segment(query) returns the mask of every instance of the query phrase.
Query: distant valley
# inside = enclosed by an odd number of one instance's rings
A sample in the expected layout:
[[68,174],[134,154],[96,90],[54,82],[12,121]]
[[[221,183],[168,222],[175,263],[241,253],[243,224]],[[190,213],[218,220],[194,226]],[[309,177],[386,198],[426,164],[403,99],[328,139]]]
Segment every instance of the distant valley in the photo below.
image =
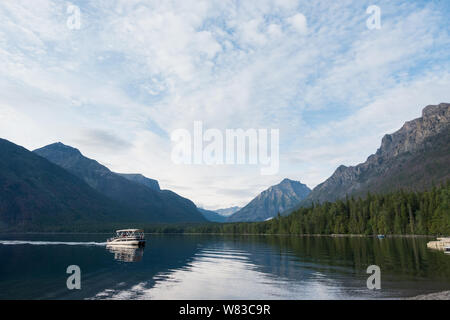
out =
[[221,209],[211,210],[207,210],[202,208],[198,208],[198,209],[203,215],[206,219],[212,222],[218,222],[222,223],[227,221],[227,218],[233,214],[241,209],[241,208],[237,206],[233,206],[233,207]]

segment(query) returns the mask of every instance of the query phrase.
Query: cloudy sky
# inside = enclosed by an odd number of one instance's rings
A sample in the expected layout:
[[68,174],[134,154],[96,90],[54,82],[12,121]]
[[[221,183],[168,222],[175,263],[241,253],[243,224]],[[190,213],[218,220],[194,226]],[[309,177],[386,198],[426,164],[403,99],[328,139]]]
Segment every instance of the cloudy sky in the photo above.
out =
[[[244,204],[260,192],[286,177],[301,181],[312,188],[332,174],[339,164],[352,165],[362,162],[378,148],[383,135],[397,130],[405,121],[419,117],[423,106],[450,101],[450,38],[449,31],[450,1],[278,0],[236,1],[214,0],[99,0],[95,1],[1,0],[0,5],[0,136],[31,150],[58,141],[73,146],[117,172],[140,173],[159,180],[161,185],[193,200],[197,205],[212,209]],[[172,143],[170,137],[174,130],[182,128],[192,131],[194,121],[202,121],[205,129],[263,128],[280,130],[280,170],[276,175],[262,176],[258,165],[175,165],[171,159]],[[366,21],[372,16],[365,11],[371,4],[381,8],[381,29],[368,29]]]

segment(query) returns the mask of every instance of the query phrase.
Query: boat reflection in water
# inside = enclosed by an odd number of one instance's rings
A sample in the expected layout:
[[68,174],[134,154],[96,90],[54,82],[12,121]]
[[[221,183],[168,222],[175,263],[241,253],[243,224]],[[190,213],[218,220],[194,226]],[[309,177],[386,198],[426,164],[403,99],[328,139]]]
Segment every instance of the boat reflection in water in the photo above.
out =
[[114,253],[114,259],[125,262],[137,262],[142,260],[143,252],[143,248],[145,245],[144,230],[140,229],[123,229],[121,230],[117,230],[115,236],[107,240],[107,248],[110,252]]
[[142,260],[144,249],[143,247],[133,246],[113,246],[107,245],[106,247],[108,251],[114,254],[114,259],[119,261],[126,262],[138,262]]

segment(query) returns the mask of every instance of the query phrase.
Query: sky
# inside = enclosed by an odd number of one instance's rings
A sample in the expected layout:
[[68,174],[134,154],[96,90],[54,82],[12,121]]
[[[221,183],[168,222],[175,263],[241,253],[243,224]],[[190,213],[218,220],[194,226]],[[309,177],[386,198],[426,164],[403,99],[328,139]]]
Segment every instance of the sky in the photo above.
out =
[[[201,0],[99,0],[95,1],[1,0],[0,5],[0,137],[32,150],[57,141],[78,148],[85,156],[95,159],[115,172],[139,173],[158,180],[162,188],[173,190],[204,208],[215,209],[245,204],[262,191],[286,178],[298,180],[312,188],[329,177],[339,165],[355,165],[362,162],[379,147],[384,134],[396,131],[407,121],[419,117],[424,106],[450,101],[450,1],[300,0],[259,0],[255,1]],[[259,165],[175,164],[171,157],[174,146],[171,136],[176,129],[193,130],[195,121],[201,121],[205,129],[279,129],[279,167],[278,173],[262,176]],[[366,11],[372,4],[380,8],[380,28],[369,28],[367,21],[374,16]]]

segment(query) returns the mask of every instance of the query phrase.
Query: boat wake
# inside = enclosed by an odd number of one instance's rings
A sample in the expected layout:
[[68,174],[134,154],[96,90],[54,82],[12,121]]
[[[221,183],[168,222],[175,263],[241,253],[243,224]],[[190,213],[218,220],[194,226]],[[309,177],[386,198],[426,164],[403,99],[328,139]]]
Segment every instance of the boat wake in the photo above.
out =
[[43,245],[41,246],[50,245],[61,245],[80,246],[106,246],[106,242],[69,242],[47,241],[29,241],[9,240],[0,240],[0,245]]

